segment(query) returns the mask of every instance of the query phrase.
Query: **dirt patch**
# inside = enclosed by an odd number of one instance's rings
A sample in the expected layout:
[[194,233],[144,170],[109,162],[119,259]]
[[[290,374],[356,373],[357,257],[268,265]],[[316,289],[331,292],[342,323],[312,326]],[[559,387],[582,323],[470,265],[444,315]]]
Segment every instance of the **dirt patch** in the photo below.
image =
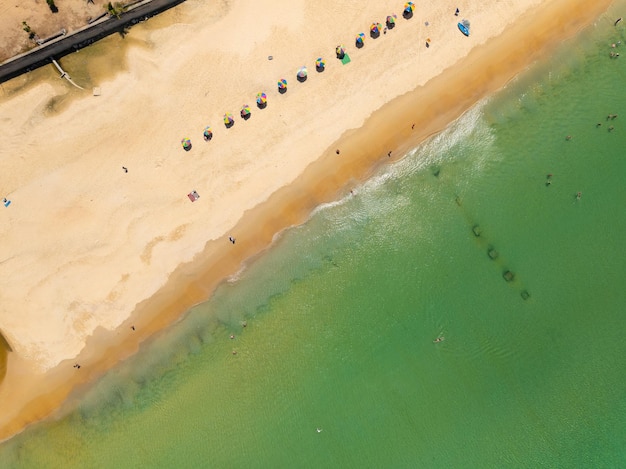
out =
[[58,11],[54,14],[51,8],[45,0],[36,0],[25,2],[18,0],[0,0],[0,63],[5,61],[14,56],[36,47],[36,41],[29,39],[29,33],[24,30],[23,21],[27,24],[31,32],[36,34],[39,38],[44,39],[64,29],[69,33],[88,24],[89,19],[97,17],[105,11],[104,4],[101,0],[96,0],[92,3],[85,0],[58,0],[54,2]]

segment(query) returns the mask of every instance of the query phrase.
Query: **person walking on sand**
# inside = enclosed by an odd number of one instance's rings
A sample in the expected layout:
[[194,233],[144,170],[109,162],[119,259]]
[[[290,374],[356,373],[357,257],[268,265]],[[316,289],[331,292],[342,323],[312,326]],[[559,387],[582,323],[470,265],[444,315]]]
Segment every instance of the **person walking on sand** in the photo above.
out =
[[231,243],[234,244],[235,244],[235,240],[236,242],[235,238],[232,237],[232,236],[228,236],[230,237],[228,238]]

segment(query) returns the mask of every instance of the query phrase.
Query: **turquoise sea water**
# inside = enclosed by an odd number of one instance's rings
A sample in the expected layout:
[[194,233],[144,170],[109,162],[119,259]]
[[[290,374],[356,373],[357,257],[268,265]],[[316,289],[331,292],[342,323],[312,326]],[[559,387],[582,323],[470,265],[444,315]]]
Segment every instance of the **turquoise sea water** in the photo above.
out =
[[[271,250],[250,265],[236,280],[223,285],[209,302],[202,304],[77,398],[64,417],[34,426],[0,446],[0,466],[20,468],[180,467],[326,467],[593,468],[626,467],[626,343],[623,339],[625,304],[626,252],[623,241],[626,230],[626,108],[626,56],[611,61],[609,43],[626,39],[625,28],[613,28],[611,13],[542,64],[538,64],[491,99],[479,104],[447,129],[356,189],[356,194],[319,209],[306,224],[283,233]],[[509,283],[502,276],[508,269],[516,275]],[[494,261],[487,254],[491,247],[500,254]]]

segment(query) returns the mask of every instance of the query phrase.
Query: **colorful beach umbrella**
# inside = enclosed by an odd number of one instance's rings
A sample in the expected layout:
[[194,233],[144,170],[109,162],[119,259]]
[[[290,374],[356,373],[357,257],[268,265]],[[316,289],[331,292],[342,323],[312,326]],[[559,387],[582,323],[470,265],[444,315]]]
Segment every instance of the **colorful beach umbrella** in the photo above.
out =
[[181,140],[181,144],[184,149],[188,151],[190,148],[191,150],[191,142],[189,138],[184,138]]
[[325,62],[320,56],[316,61],[316,69],[319,71],[323,71],[325,67]]
[[232,126],[234,123],[234,119],[232,114],[230,113],[226,113],[224,116],[224,124],[228,127]]
[[264,107],[267,103],[267,98],[266,93],[262,92],[260,92],[257,94],[256,101],[258,106],[260,107]]
[[358,47],[362,47],[364,43],[365,36],[366,35],[362,32],[356,36],[356,46]]
[[302,66],[297,73],[298,80],[301,81],[305,81],[307,77],[308,74],[307,69],[305,66]]
[[408,14],[410,14],[414,12],[415,6],[413,2],[406,2],[404,6],[404,12]]
[[286,79],[283,78],[278,81],[278,89],[280,93],[283,93],[287,91],[287,83]]
[[336,47],[336,52],[337,58],[341,60],[345,55],[346,52],[344,47],[340,45]]
[[211,130],[210,126],[208,126],[204,128],[203,134],[205,141],[211,140],[213,135]]
[[389,29],[393,29],[394,26],[395,28],[395,20],[397,19],[397,15],[393,14],[395,15],[391,15],[387,16],[386,20],[386,24]]
[[370,32],[373,37],[375,37],[379,36],[381,31],[383,27],[382,24],[378,23],[373,23],[370,28]]
[[241,117],[245,119],[249,118],[251,114],[251,111],[249,105],[245,104],[246,105],[243,105],[241,110],[240,113]]

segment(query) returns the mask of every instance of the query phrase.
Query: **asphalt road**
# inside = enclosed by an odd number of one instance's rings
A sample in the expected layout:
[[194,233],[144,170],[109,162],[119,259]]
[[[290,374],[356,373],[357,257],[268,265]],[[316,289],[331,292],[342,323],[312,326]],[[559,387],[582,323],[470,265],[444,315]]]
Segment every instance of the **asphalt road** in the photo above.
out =
[[51,63],[51,59],[58,59],[70,53],[85,47],[111,34],[122,31],[127,27],[182,3],[185,0],[152,0],[147,3],[134,8],[121,15],[120,19],[113,17],[83,30],[65,37],[55,42],[36,47],[29,53],[19,58],[0,66],[0,83],[47,64]]

